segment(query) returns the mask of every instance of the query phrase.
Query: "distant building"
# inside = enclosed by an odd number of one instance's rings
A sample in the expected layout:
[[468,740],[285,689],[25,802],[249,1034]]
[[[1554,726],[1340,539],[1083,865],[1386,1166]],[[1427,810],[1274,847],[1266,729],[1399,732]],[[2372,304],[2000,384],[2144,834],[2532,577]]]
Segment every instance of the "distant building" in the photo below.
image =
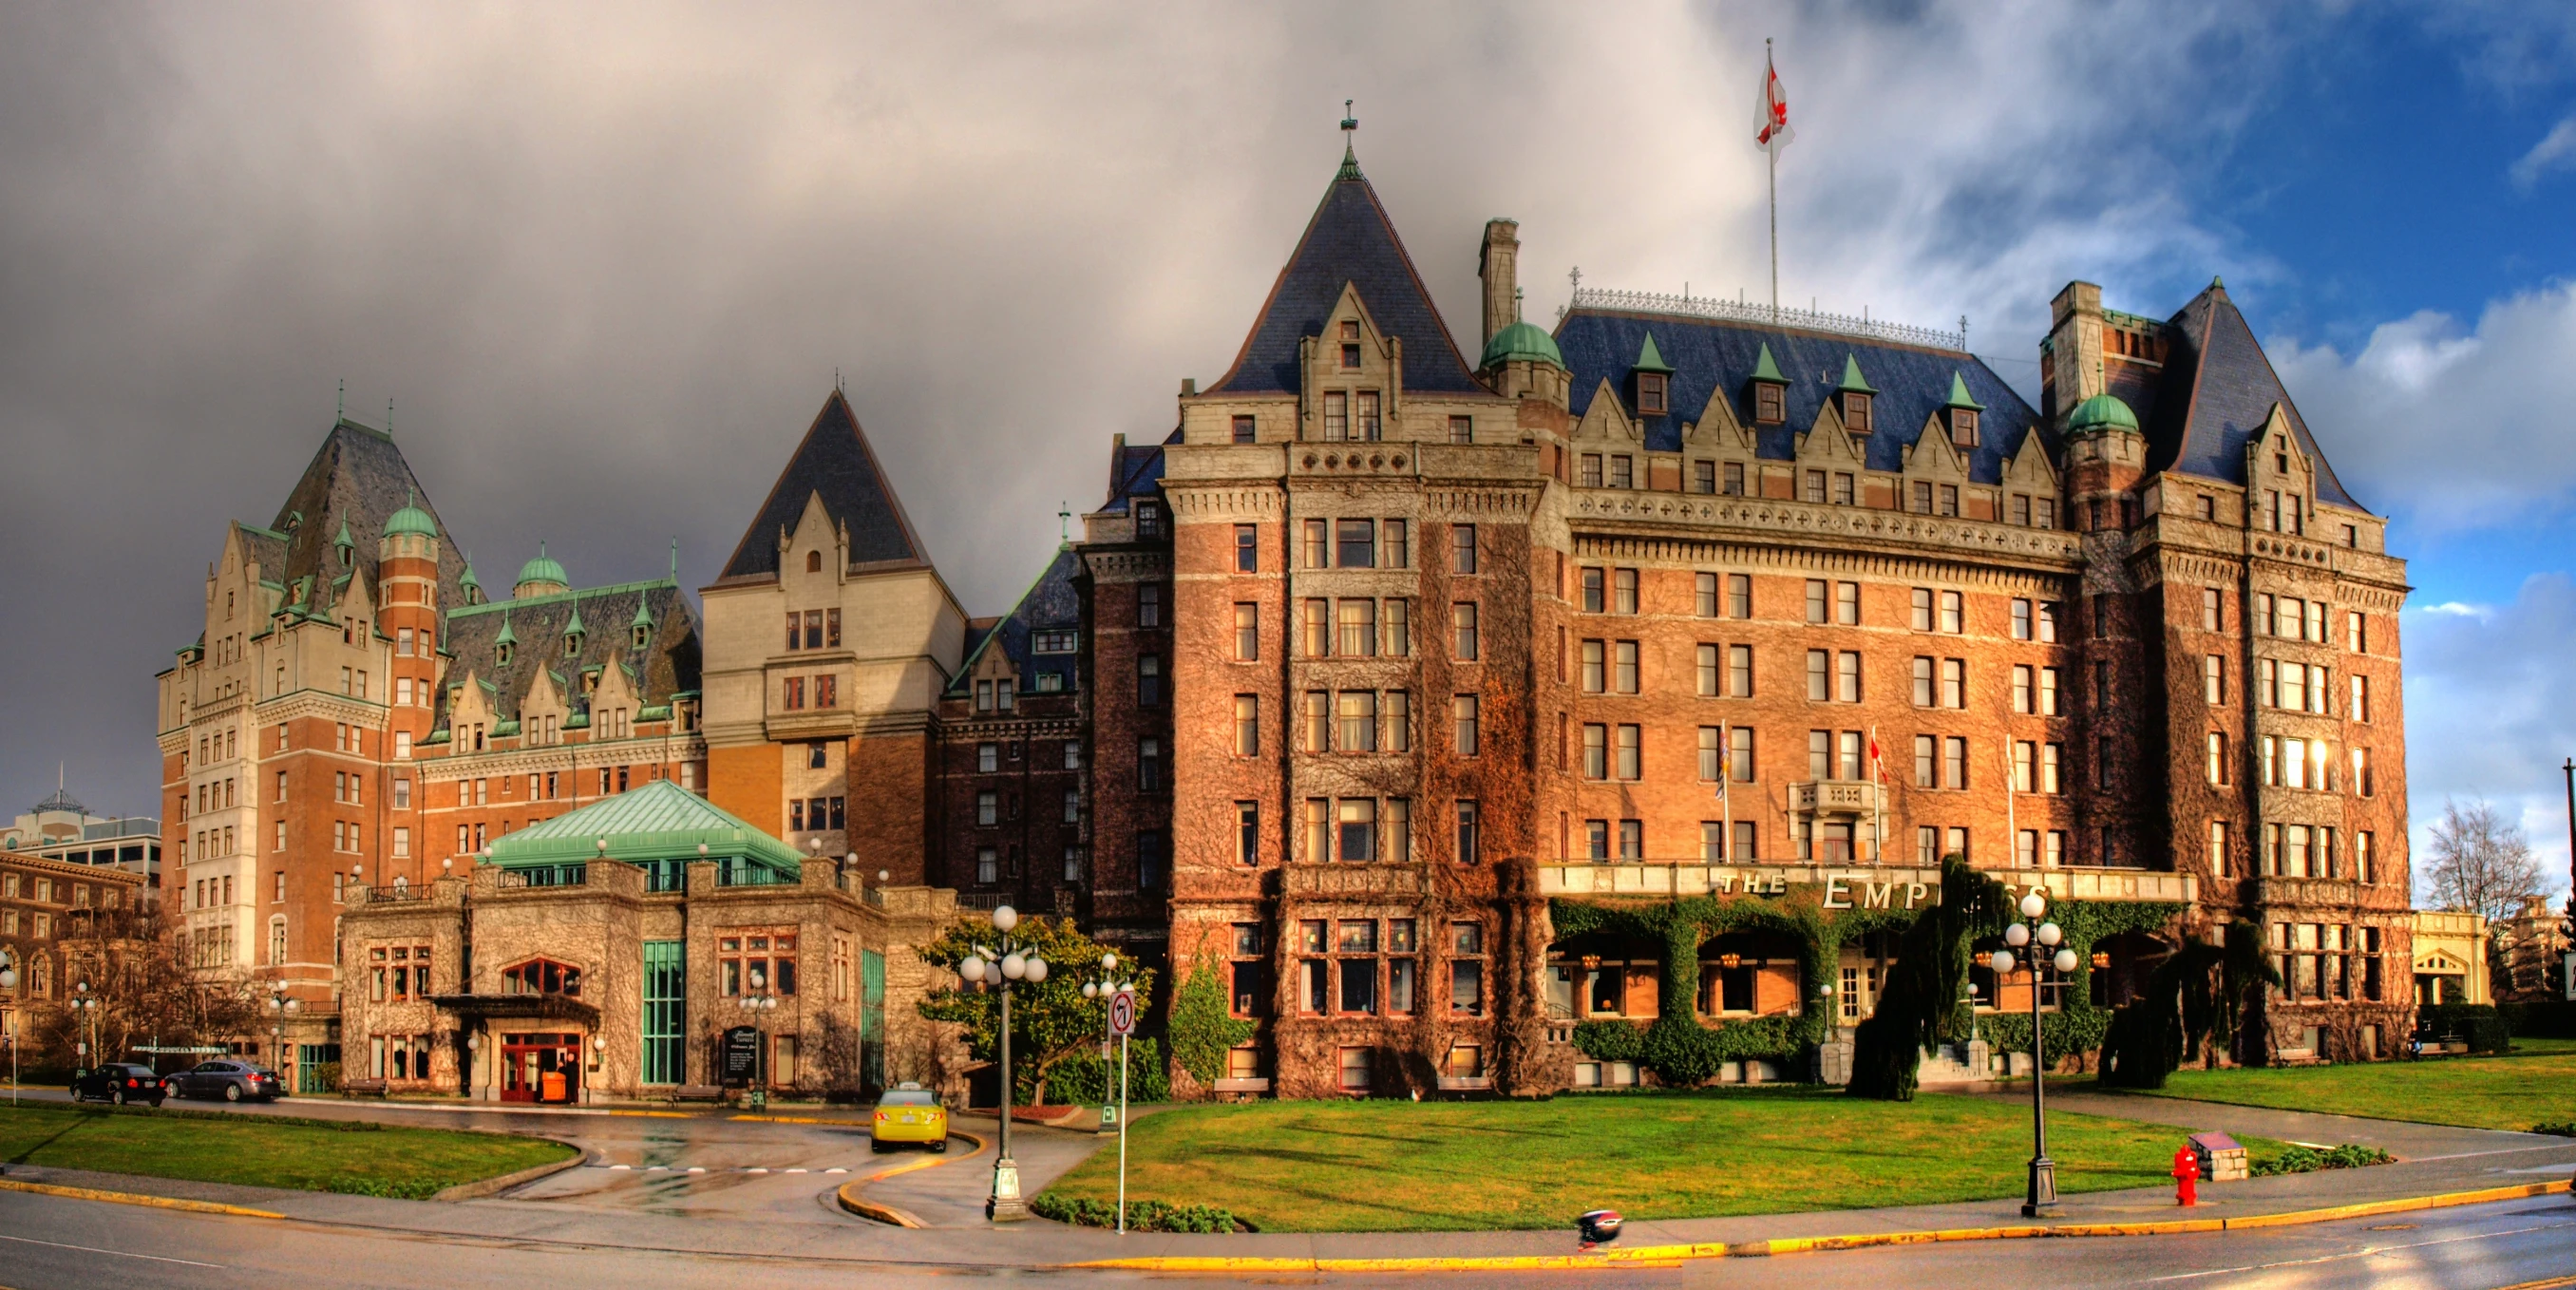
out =
[[2566,991],[2563,962],[2570,946],[2567,912],[2545,895],[2526,898],[2514,915],[2492,926],[2497,954],[2505,978],[2497,984],[2504,1000],[2520,1002],[2559,998]]
[[0,850],[0,965],[16,972],[16,984],[0,988],[0,1035],[22,1036],[21,1019],[28,1010],[63,1006],[85,978],[86,955],[102,950],[96,942],[84,943],[91,935],[91,920],[98,915],[128,909],[146,898],[141,877],[110,866],[71,863],[37,854]]
[[0,831],[0,850],[25,853],[74,864],[118,869],[141,879],[143,900],[158,901],[162,878],[161,822],[155,817],[102,817],[94,814],[59,786],[56,792]]
[[2479,914],[2455,911],[2416,911],[2413,915],[2412,956],[2412,1001],[2418,1006],[2466,1004],[2479,1005],[2492,1003],[2488,965],[2489,937],[2487,920]]

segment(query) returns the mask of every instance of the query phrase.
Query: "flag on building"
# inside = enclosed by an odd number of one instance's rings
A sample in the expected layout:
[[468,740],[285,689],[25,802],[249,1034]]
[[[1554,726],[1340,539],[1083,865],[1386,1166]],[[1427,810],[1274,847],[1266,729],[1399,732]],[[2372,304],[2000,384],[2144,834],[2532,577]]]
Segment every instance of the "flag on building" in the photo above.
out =
[[1766,50],[1766,72],[1757,100],[1757,143],[1774,151],[1794,138],[1788,119],[1788,106],[1780,80]]

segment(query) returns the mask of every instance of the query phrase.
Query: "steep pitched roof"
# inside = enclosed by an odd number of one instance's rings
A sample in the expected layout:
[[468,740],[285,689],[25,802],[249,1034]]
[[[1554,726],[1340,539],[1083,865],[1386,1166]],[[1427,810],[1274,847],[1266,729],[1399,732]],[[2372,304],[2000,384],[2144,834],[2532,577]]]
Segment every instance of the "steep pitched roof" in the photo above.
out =
[[1896,472],[1926,421],[1951,401],[1954,375],[1984,408],[1978,447],[1968,452],[1971,479],[1998,482],[2004,463],[2019,451],[2025,433],[2038,432],[2054,457],[2058,445],[2034,412],[2004,381],[1973,355],[1825,333],[1681,316],[1647,316],[1585,308],[1572,311],[1560,322],[1557,337],[1572,375],[1570,410],[1580,419],[1606,380],[1623,401],[1632,397],[1629,378],[1648,327],[1653,329],[1661,356],[1673,366],[1666,414],[1642,417],[1627,406],[1631,420],[1642,421],[1649,450],[1678,451],[1683,421],[1697,421],[1713,392],[1725,395],[1742,424],[1753,425],[1753,379],[1774,379],[1761,368],[1766,355],[1777,359],[1775,371],[1784,382],[1785,423],[1754,427],[1759,456],[1787,461],[1837,385],[1855,366],[1877,390],[1872,407],[1877,431],[1865,438],[1869,469]]
[[1051,671],[1061,675],[1060,690],[1069,693],[1078,687],[1077,654],[1064,652],[1035,653],[1035,633],[1053,630],[1073,632],[1080,628],[1080,599],[1073,581],[1083,565],[1070,543],[1058,548],[1052,561],[1008,614],[993,622],[972,647],[947,690],[952,698],[972,695],[972,670],[987,651],[1000,649],[1011,660],[1023,693],[1036,692],[1035,675]]
[[781,530],[792,531],[803,514],[809,496],[820,494],[826,513],[849,529],[852,566],[893,562],[928,563],[928,556],[882,467],[842,392],[836,388],[827,398],[808,431],[791,456],[721,574],[721,579],[773,576],[778,573],[778,538]]
[[[287,586],[304,576],[316,576],[323,587],[350,576],[340,565],[333,544],[343,530],[350,536],[354,573],[374,586],[379,542],[385,523],[408,504],[436,515],[436,510],[389,434],[342,418],[327,435],[268,528],[283,537],[283,558],[273,565],[263,561],[263,578]],[[452,541],[440,543],[440,596],[442,603],[460,603],[463,557]]]
[[[1103,513],[1125,514],[1130,498],[1151,497],[1157,493],[1165,462],[1161,444],[1130,445],[1122,432],[1113,439],[1108,494],[1099,510]],[[1178,430],[1166,443],[1177,442]]]
[[1413,392],[1486,393],[1456,346],[1369,182],[1348,165],[1333,180],[1273,287],[1229,371],[1209,388],[1209,393],[1292,393],[1301,388],[1297,366],[1300,341],[1319,334],[1346,283],[1354,285],[1376,327],[1403,340],[1404,385]]
[[[669,705],[674,694],[699,690],[702,643],[694,613],[677,583],[666,579],[454,607],[447,611],[442,650],[451,657],[450,684],[460,684],[469,673],[483,683],[494,712],[515,720],[540,672],[550,669],[570,681],[591,667],[636,662],[630,633],[621,631],[586,631],[580,651],[570,658],[563,655],[566,628],[579,616],[602,622],[635,622],[640,614],[650,613],[650,629],[636,685],[639,708]],[[447,727],[452,715],[444,689],[435,698],[434,727]],[[575,679],[565,695],[575,715],[587,715],[587,704]],[[518,645],[508,665],[496,661],[504,633]]]
[[2170,319],[2167,363],[2152,409],[2131,400],[2148,432],[2148,469],[2204,476],[2239,485],[2246,483],[2245,447],[2262,429],[2277,403],[2305,453],[2316,463],[2319,500],[2365,510],[2343,487],[2246,322],[2216,281]]

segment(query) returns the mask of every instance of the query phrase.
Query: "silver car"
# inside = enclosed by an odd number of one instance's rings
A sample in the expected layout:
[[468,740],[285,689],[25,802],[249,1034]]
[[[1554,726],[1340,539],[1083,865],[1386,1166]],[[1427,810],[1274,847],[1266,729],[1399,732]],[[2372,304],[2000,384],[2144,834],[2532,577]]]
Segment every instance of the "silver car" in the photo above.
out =
[[203,1062],[189,1070],[170,1076],[166,1083],[172,1091],[183,1097],[220,1098],[230,1103],[249,1099],[271,1101],[283,1094],[283,1083],[275,1073],[247,1062],[219,1059]]

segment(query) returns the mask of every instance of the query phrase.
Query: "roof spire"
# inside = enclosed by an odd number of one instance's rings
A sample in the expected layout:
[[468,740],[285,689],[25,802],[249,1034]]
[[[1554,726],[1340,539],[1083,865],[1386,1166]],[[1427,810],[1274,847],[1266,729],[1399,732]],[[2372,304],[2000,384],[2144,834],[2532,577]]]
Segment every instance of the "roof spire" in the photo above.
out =
[[1515,286],[1514,291],[1514,322],[1524,321],[1523,314],[1523,302],[1525,295],[1525,289]]
[[385,433],[390,437],[393,429],[393,400],[389,396],[385,427]]
[[1069,542],[1069,522],[1071,513],[1068,502],[1060,501],[1059,519],[1060,523],[1060,541]]
[[345,419],[345,378],[340,378],[339,383],[338,399],[335,409],[335,419]]
[[1338,178],[1346,180],[1356,180],[1362,177],[1356,162],[1354,146],[1355,134],[1358,124],[1352,109],[1353,100],[1345,98],[1345,117],[1339,124],[1346,137],[1346,150]]
[[675,535],[671,540],[670,547],[670,578],[676,587],[678,581],[677,572],[677,539]]

